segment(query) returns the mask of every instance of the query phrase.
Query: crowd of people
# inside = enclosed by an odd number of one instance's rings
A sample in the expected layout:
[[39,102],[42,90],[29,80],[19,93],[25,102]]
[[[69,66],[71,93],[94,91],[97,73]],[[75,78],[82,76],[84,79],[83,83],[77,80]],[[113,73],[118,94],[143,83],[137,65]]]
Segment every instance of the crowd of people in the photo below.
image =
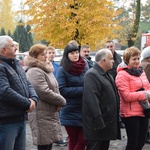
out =
[[24,67],[21,66],[15,56],[17,48],[14,44],[11,36],[0,36],[0,146],[5,150],[25,150],[26,144],[26,121],[28,118],[32,134],[33,144],[37,146],[37,150],[52,150],[53,143],[65,143],[60,126],[64,126],[68,136],[68,150],[108,150],[111,140],[121,139],[121,132],[120,128],[125,128],[127,136],[127,142],[125,150],[141,150],[146,142],[150,144],[150,124],[144,106],[147,106],[146,111],[150,111],[150,47],[146,47],[142,52],[136,47],[130,47],[125,50],[123,56],[123,60],[115,51],[115,43],[111,40],[106,42],[105,48],[99,50],[95,56],[95,64],[90,57],[90,45],[79,45],[75,40],[69,41],[65,48],[60,64],[54,63],[55,52],[55,48],[51,46],[47,46],[43,44],[34,44],[29,51],[29,55],[24,58]]

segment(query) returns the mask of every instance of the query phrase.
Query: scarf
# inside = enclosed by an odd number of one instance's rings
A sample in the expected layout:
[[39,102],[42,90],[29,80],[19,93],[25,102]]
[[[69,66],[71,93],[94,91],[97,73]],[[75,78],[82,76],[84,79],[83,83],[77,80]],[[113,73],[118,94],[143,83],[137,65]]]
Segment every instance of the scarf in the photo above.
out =
[[68,71],[70,74],[78,76],[79,75],[84,71],[86,64],[83,58],[81,57],[78,58],[80,59],[76,62],[72,62],[72,68]]
[[128,68],[123,69],[131,75],[139,77],[143,72],[143,68],[141,67],[137,68],[131,68],[130,69]]

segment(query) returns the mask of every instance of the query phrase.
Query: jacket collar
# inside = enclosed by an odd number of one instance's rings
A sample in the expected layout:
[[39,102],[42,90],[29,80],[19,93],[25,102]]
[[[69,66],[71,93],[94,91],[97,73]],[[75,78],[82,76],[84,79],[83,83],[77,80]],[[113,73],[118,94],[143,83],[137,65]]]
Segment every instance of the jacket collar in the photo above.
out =
[[106,75],[106,73],[96,62],[93,66],[93,68],[94,68],[102,75]]
[[7,58],[1,55],[0,56],[0,61],[3,61],[7,63],[12,63],[10,62],[15,61],[15,58]]

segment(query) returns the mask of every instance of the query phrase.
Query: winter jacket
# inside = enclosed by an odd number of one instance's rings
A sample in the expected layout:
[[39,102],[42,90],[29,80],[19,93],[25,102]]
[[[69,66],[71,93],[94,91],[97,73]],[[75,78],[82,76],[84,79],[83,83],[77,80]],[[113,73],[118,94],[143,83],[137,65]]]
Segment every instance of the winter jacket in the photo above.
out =
[[[131,75],[123,69],[128,68],[129,68],[123,61],[118,67],[117,71],[118,73],[116,77],[116,85],[119,91],[120,97],[120,116],[123,117],[140,116],[144,116],[143,109],[139,102],[140,101],[146,100],[146,91],[150,92],[150,85],[144,71],[139,77]],[[144,91],[140,91],[141,88],[145,89]]]
[[74,75],[71,74],[66,71],[65,70],[62,66],[60,66],[57,71],[56,78],[58,82],[59,86],[59,89],[62,96],[65,97],[65,98],[67,102],[66,106],[61,110],[60,115],[60,120],[62,125],[67,126],[82,126],[82,104],[83,86],[83,79],[84,75],[88,68],[86,67],[83,72],[79,75],[78,76]]
[[45,64],[36,59],[29,57],[24,62],[27,67],[26,66],[27,76],[28,80],[29,80],[36,91],[39,97],[39,102],[37,107],[36,110],[28,114],[28,117],[32,133],[33,141],[34,145],[48,145],[54,142],[58,141],[62,139],[61,127],[59,119],[59,115],[58,108],[61,107],[65,106],[66,102],[66,100],[60,95],[57,82],[52,72],[53,72],[52,65]]
[[83,127],[84,135],[85,139],[90,140],[98,140],[102,141],[107,140],[111,140],[120,139],[119,117],[119,97],[114,81],[113,77],[109,74],[103,71],[103,70],[96,62],[93,67],[87,72],[84,78],[84,83],[83,104]]
[[91,57],[86,58],[88,57],[84,57],[84,59],[87,64],[89,69],[93,66],[93,62]]
[[30,103],[29,98],[30,98],[37,102],[38,98],[38,97],[35,91],[27,80],[25,73],[23,69],[20,65],[19,61],[15,59],[8,59],[2,56],[0,56],[0,124],[5,124],[12,123],[20,121],[23,121],[25,118],[26,111],[29,109],[30,105]]
[[115,52],[114,53],[113,60],[114,58],[113,68],[108,71],[113,77],[115,80],[117,73],[117,69],[118,65],[122,62],[122,60],[120,56],[120,55]]

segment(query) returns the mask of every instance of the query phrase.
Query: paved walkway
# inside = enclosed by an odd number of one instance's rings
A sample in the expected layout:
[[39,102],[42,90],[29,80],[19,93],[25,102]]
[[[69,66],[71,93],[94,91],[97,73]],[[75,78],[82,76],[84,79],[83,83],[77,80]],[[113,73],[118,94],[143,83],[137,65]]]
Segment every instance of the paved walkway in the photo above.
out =
[[[126,140],[126,138],[125,129],[121,129],[122,136],[122,140],[119,140],[111,141],[109,150],[125,150]],[[32,139],[31,132],[28,122],[27,124],[27,137],[26,137],[27,139],[26,150],[37,150],[36,145],[35,147],[32,143]],[[53,150],[68,150],[67,146],[63,147],[57,146],[53,146]],[[145,150],[150,150],[150,144],[145,144],[144,148],[142,149]],[[64,128],[62,126],[63,135],[65,139],[67,136],[67,135]]]

